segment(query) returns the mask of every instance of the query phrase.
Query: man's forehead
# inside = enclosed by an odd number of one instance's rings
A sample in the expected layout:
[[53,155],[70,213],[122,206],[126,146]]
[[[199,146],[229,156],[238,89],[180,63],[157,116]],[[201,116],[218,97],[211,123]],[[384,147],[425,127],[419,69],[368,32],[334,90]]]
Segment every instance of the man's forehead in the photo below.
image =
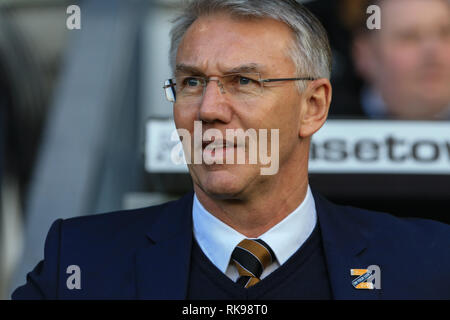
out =
[[190,45],[194,42],[205,43],[216,41],[221,42],[225,41],[232,42],[242,41],[249,42],[273,41],[282,39],[286,41],[293,40],[293,36],[292,31],[289,26],[284,23],[269,17],[251,18],[235,17],[229,14],[219,12],[198,17],[186,31],[181,42],[183,42],[188,39],[187,44]]
[[235,20],[228,15],[200,17],[186,32],[178,48],[176,59],[176,72],[202,75],[203,74],[220,74],[244,72],[257,72],[263,74],[273,69],[273,65],[276,61],[282,72],[288,72],[287,68],[292,64],[289,54],[289,47],[292,41],[291,29],[281,22],[271,19],[267,20],[267,23],[257,24],[265,20],[249,21]]

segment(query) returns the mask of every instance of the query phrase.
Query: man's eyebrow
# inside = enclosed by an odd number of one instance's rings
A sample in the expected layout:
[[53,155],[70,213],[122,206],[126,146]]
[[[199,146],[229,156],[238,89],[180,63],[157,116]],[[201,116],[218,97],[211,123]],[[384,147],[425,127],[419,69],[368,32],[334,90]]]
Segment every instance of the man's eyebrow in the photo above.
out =
[[226,72],[227,73],[259,73],[264,69],[262,65],[254,63],[249,63],[251,64],[245,64],[231,69]]
[[[263,71],[264,69],[262,65],[255,63],[249,63],[251,64],[246,64],[231,68],[224,72],[224,74],[241,73],[259,73]],[[205,76],[205,75],[201,70],[196,67],[183,64],[178,64],[177,66],[176,64],[175,74],[179,74],[182,73],[194,75]]]
[[175,70],[175,74],[183,73],[187,74],[204,76],[205,74],[197,68],[196,67],[183,64],[177,64]]

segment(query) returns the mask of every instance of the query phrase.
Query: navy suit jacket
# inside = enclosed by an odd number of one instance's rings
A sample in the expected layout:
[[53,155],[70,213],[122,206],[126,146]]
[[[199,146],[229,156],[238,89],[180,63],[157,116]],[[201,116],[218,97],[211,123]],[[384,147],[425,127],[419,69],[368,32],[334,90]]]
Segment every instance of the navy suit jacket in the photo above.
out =
[[[12,295],[12,299],[185,299],[187,294],[192,239],[192,209],[193,193],[189,193],[179,200],[148,208],[87,216],[55,221],[50,228],[45,245],[44,259],[27,275],[26,284],[16,289]],[[317,193],[313,193],[315,201],[333,297],[337,299],[450,299],[450,225],[422,219],[402,219],[386,214],[332,204]],[[356,277],[350,275],[350,269],[365,269],[370,265],[379,265],[381,273],[381,289],[367,290],[353,288],[352,282]],[[74,272],[67,268],[72,265],[79,266],[80,289],[68,289],[67,282]]]

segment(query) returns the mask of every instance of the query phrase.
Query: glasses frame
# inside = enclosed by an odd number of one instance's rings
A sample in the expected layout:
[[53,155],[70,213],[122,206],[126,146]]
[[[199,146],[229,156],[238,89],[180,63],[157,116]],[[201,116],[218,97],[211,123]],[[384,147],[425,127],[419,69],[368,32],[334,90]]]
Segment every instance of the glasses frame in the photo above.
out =
[[[291,78],[279,78],[257,79],[251,79],[258,82],[261,84],[263,88],[265,83],[277,82],[288,81],[314,81],[318,79],[313,77],[295,77]],[[173,79],[169,79],[165,81],[163,88],[165,92],[166,98],[169,102],[176,102],[176,83]],[[210,81],[217,81],[223,94],[222,85],[219,79],[224,76],[213,76],[206,77],[196,76],[191,77],[201,78],[205,79],[205,83],[204,88],[205,89],[207,85]],[[232,74],[223,75],[225,76],[242,75],[243,73],[234,73]],[[252,74],[257,75],[261,77],[260,73],[254,72],[244,73],[245,74]],[[218,79],[211,79],[213,78],[220,78]],[[170,87],[170,91],[168,90]],[[190,76],[185,76],[188,77]]]

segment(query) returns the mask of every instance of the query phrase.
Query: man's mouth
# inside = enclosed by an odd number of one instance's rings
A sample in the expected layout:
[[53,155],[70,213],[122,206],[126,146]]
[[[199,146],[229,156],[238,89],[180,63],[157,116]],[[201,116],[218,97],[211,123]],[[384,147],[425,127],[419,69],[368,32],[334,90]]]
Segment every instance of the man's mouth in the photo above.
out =
[[[234,155],[238,152],[239,144],[229,140],[223,139],[216,139],[215,140],[213,136],[212,141],[204,140],[202,142],[202,153],[205,161],[208,162],[207,158],[212,161],[211,159],[222,159],[230,157],[234,158]],[[226,161],[224,160],[218,160],[221,161]],[[233,161],[234,164],[234,159]]]
[[221,140],[212,139],[214,140],[210,141],[203,140],[202,144],[202,148],[204,151],[207,146],[209,150],[217,149],[235,148],[237,147],[236,143],[233,142],[235,141],[231,141],[220,139]]

